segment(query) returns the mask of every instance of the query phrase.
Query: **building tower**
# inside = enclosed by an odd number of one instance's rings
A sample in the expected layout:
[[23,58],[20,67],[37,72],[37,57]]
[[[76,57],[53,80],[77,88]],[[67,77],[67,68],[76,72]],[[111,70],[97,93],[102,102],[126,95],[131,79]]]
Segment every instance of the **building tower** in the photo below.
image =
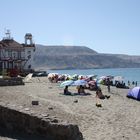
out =
[[26,33],[25,36],[25,45],[31,45],[32,46],[33,45],[32,34],[30,33]]

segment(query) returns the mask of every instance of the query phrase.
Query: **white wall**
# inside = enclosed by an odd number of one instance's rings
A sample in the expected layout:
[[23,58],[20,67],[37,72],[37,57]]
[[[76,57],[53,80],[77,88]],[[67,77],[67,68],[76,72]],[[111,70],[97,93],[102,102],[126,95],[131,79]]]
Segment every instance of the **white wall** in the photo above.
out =
[[[31,65],[32,70],[34,68],[33,63],[33,59],[35,51],[33,50],[36,48],[32,47],[25,47],[25,59],[27,59],[28,60],[24,68],[27,69],[28,69],[28,66]],[[30,59],[29,57],[30,55]]]

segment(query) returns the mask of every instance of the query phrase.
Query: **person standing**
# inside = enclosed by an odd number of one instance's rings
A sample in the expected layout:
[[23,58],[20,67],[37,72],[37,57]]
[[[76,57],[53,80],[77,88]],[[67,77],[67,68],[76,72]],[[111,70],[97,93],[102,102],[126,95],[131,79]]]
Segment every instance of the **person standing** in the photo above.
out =
[[111,79],[107,78],[107,87],[109,94],[110,92],[110,80]]
[[128,79],[128,86],[130,86],[130,81]]
[[137,86],[137,80],[135,83],[135,86]]

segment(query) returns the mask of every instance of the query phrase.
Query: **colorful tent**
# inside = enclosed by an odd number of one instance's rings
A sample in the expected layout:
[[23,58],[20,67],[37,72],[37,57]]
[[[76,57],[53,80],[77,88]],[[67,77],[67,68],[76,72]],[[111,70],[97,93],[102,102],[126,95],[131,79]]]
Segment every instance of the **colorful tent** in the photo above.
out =
[[134,87],[133,89],[129,90],[129,91],[127,95],[128,98],[132,98],[140,101],[140,87]]

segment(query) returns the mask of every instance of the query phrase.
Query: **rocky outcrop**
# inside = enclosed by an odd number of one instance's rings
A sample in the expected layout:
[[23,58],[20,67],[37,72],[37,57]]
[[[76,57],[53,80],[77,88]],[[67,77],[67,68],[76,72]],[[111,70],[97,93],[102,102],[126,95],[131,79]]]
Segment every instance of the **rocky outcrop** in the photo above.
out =
[[82,134],[79,130],[78,126],[73,124],[69,124],[61,122],[61,124],[58,120],[54,119],[50,119],[46,117],[32,115],[31,113],[26,113],[21,111],[15,110],[7,106],[0,105],[0,127],[9,130],[11,130],[18,133],[19,132],[21,132],[31,134],[36,134],[42,136],[43,136],[47,139],[45,140],[83,140]]

